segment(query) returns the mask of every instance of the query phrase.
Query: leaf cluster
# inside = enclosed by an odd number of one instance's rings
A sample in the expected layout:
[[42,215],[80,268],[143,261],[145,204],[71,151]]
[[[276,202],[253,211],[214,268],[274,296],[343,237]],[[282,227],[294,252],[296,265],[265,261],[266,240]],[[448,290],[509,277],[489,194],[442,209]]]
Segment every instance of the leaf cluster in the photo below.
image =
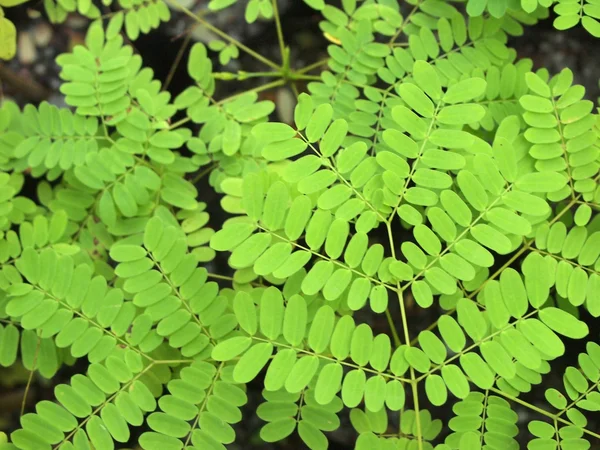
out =
[[[357,435],[355,449],[514,449],[524,420],[528,421],[529,449],[590,449],[600,438],[592,417],[600,408],[600,348],[592,326],[600,315],[600,122],[596,106],[568,68],[555,75],[518,56],[506,43],[548,13],[551,2],[467,1],[465,17],[455,4],[437,0],[410,1],[408,14],[394,0],[341,1],[341,9],[317,0],[304,0],[324,17],[319,26],[329,43],[326,60],[306,69],[291,69],[276,2],[253,0],[247,3],[245,20],[274,19],[283,63],[279,65],[250,49],[178,4],[178,8],[224,39],[209,46],[225,64],[242,50],[276,72],[215,72],[206,45],[194,43],[186,63],[191,85],[173,99],[122,35],[132,40],[170,18],[163,2],[118,2],[123,11],[104,18],[91,2],[46,1],[50,19],[59,20],[75,9],[92,20],[84,43],[57,58],[67,107],[0,105],[0,366],[21,365],[51,379],[61,367],[86,358],[87,369],[54,388],[54,401],[42,400],[20,417],[20,427],[0,449],[111,449],[128,443],[139,427],[138,445],[145,450],[196,448],[222,449],[236,440],[236,425],[254,412],[264,422],[259,434],[263,442],[280,442],[294,433],[312,450],[328,449],[328,434],[338,429],[346,412]],[[291,124],[272,120],[275,104],[258,96],[261,90],[307,80],[307,92],[298,92]],[[195,183],[206,174],[228,219],[216,230],[210,227],[209,205]],[[585,350],[564,371],[561,387],[541,386],[575,341],[585,339]],[[266,76],[277,80],[226,98],[216,98],[217,84]],[[437,319],[424,330],[410,321],[409,308],[431,309]],[[248,384],[261,381],[263,400],[256,411],[248,411]],[[383,332],[361,319],[364,311],[384,316],[390,329]],[[533,390],[545,389],[546,405],[530,404],[522,397]],[[593,34],[594,4],[588,4],[581,24]],[[236,0],[212,0],[207,7],[216,11],[233,5]],[[217,255],[228,264],[229,272],[215,273]],[[22,195],[26,179],[36,186],[34,196]],[[443,418],[440,407],[450,402],[453,416]],[[577,16],[570,2],[563,17]]]

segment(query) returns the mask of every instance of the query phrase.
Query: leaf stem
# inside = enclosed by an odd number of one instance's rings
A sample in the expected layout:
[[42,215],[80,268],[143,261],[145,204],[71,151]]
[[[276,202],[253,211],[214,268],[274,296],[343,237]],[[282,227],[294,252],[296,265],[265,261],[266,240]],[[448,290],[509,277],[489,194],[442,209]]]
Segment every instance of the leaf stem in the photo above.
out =
[[275,22],[278,39],[279,46],[282,60],[282,66],[285,67],[286,65],[286,57],[285,42],[283,37],[283,33],[280,19],[280,15],[278,9],[277,0],[272,0],[272,4]]
[[224,32],[190,10],[186,7],[180,4],[175,0],[165,0],[170,4],[199,23],[212,32],[240,49],[264,64],[276,70],[280,70],[280,67],[274,62],[248,47],[236,39]]
[[[416,433],[417,442],[419,450],[423,450],[422,428],[421,424],[420,411],[418,392],[418,384],[413,367],[409,367],[409,371],[411,380],[410,381],[413,400],[413,405],[415,413]],[[397,288],[396,292],[398,297],[404,336],[405,341],[407,346],[411,346],[410,336],[408,326],[407,316],[404,301],[403,294],[400,287],[400,282],[396,283]],[[391,253],[393,258],[396,259],[395,245],[390,221],[385,221],[386,225]]]
[[186,34],[186,35],[179,49],[175,59],[171,66],[168,74],[162,88],[164,92],[167,90],[173,78],[177,68],[179,65],[187,47],[189,45],[192,35],[191,31]]

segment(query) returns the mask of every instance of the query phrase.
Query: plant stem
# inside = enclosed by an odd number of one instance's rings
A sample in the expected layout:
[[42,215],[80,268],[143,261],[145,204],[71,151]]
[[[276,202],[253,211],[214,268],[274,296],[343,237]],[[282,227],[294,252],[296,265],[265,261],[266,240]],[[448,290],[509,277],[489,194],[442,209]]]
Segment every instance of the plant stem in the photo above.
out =
[[27,400],[27,399],[30,388],[34,373],[35,373],[36,369],[37,362],[40,350],[41,338],[38,338],[31,371],[30,371],[23,398],[21,406],[20,416],[24,416]]
[[226,276],[218,274],[212,273],[207,273],[208,277],[211,278],[228,281],[234,282],[234,278],[229,276]]
[[176,70],[180,63],[186,48],[188,46],[192,36],[191,32],[187,33],[181,45],[174,61],[170,69],[162,88],[164,92],[167,90],[172,80]]
[[282,61],[282,66],[286,66],[286,59],[285,42],[283,36],[282,28],[278,9],[277,0],[272,0],[272,4],[277,33],[279,45]]
[[311,71],[320,67],[327,64],[330,58],[326,58],[321,60],[304,67],[300,69],[295,72],[297,74],[306,74]]
[[215,164],[213,164],[201,172],[192,179],[192,184],[194,184],[194,185],[200,180],[207,174],[217,167],[217,165]]
[[[417,446],[419,450],[423,450],[422,428],[421,424],[419,400],[418,395],[418,384],[413,367],[409,367],[411,382],[410,381],[413,400],[413,404],[415,415]],[[400,289],[400,283],[398,282],[396,291],[398,299],[401,315],[404,337],[407,346],[410,348],[411,344],[406,311],[402,292]],[[385,222],[386,226],[392,258],[396,259],[395,245],[390,221]]]
[[393,319],[390,312],[388,308],[386,308],[385,313],[388,324],[390,328],[395,346],[398,347],[401,345],[401,341],[396,329]]
[[174,7],[177,8],[212,32],[240,49],[266,65],[271,67],[276,70],[280,70],[280,67],[274,62],[255,51],[246,46],[242,43],[208,22],[204,19],[195,14],[187,8],[174,0],[165,0]]
[[276,71],[254,72],[245,72],[241,71],[236,73],[230,72],[214,72],[213,75],[215,79],[227,81],[238,80],[244,80],[250,78],[266,77],[277,78],[281,78],[283,73]]
[[[280,86],[284,86],[285,82],[282,78],[269,83],[241,92],[236,93],[217,102],[216,101],[216,105],[221,105],[236,98],[251,92],[259,92]],[[192,118],[186,117],[170,125],[169,130],[172,130],[184,125],[192,120],[190,119]]]
[[[569,426],[575,425],[571,422],[555,415],[536,406],[518,398],[511,395],[497,388],[491,387],[489,390],[509,400],[522,405],[538,413]],[[597,438],[600,438],[600,434],[594,432],[585,428],[580,428],[583,432]]]

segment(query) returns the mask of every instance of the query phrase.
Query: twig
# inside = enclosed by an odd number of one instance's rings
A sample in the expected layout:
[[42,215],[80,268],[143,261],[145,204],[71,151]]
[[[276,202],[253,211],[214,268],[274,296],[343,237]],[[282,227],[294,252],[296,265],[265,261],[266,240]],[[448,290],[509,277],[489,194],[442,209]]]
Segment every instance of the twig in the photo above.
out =
[[29,375],[22,402],[21,407],[20,416],[24,416],[27,399],[28,393],[30,388],[34,373],[36,369],[37,361],[40,349],[41,342],[41,338],[38,337],[32,368]]

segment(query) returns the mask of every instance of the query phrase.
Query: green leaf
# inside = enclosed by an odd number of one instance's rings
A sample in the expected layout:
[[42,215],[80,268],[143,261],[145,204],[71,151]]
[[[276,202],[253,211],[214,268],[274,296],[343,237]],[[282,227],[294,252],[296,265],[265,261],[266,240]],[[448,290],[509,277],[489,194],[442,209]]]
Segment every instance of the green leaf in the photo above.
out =
[[352,337],[350,349],[350,355],[353,361],[362,367],[368,363],[372,351],[373,339],[373,332],[370,326],[366,324],[359,324],[354,330]]
[[368,411],[376,412],[381,411],[384,406],[386,391],[386,383],[384,378],[378,374],[368,379],[365,385],[365,406]]
[[521,192],[517,190],[511,190],[511,191],[502,196],[503,203],[516,211],[534,216],[542,216],[548,213],[550,210],[548,203],[542,198],[525,192]]
[[0,50],[0,59],[9,60],[13,58],[16,52],[16,29],[14,24],[9,20],[4,17],[4,13],[0,18],[0,42],[2,50]]
[[478,432],[468,431],[461,435],[459,445],[461,450],[481,450],[481,440]]
[[494,383],[494,373],[480,356],[475,353],[465,353],[460,358],[460,364],[468,377],[472,380],[475,385],[482,389],[488,389],[492,387]]
[[268,391],[277,391],[283,388],[285,382],[295,363],[297,358],[295,350],[289,348],[285,349],[280,349],[274,357],[270,364],[265,377],[264,382],[265,389]]
[[218,344],[212,349],[211,357],[217,361],[229,361],[246,351],[252,343],[252,339],[248,337],[239,336],[241,337],[234,337]]
[[460,298],[456,307],[458,314],[458,320],[469,336],[475,341],[479,341],[486,335],[487,329],[487,323],[484,317],[474,301],[466,298]]
[[442,96],[442,91],[441,82],[435,69],[428,63],[422,60],[418,60],[414,62],[413,71],[413,76],[418,86],[430,97],[435,101],[440,100]]
[[434,104],[420,88],[413,84],[405,83],[398,86],[398,92],[406,104],[420,115],[427,118],[432,118],[434,113]]
[[282,329],[284,318],[284,312],[283,299],[279,290],[273,286],[264,291],[261,299],[260,308],[260,330],[267,338],[274,341],[279,337]]
[[343,119],[336,119],[329,127],[325,133],[320,143],[321,154],[326,157],[333,156],[342,144],[348,131],[348,123]]
[[352,194],[352,189],[344,184],[336,184],[331,188],[323,192],[319,197],[317,204],[318,207],[324,210],[330,210],[336,208],[350,198]]
[[[387,129],[383,131],[382,137],[385,143],[393,149],[393,150],[406,158],[416,158],[419,153],[419,148],[415,141],[409,137],[395,129]],[[400,109],[396,111],[396,117],[394,114],[395,109],[392,110],[392,115],[395,121],[403,121],[405,113],[404,109]],[[420,122],[417,122],[417,128],[421,128]]]
[[447,399],[447,390],[446,385],[442,377],[436,374],[432,374],[427,376],[425,380],[425,388],[426,394],[428,398],[434,406],[440,406],[446,403]]
[[343,373],[343,369],[341,365],[337,363],[332,363],[324,366],[319,375],[315,389],[315,398],[318,403],[322,405],[327,405],[332,401],[341,387]]
[[443,101],[446,103],[451,104],[467,102],[477,98],[484,94],[487,86],[486,81],[481,78],[475,77],[466,79],[452,85],[451,84],[443,97]]
[[585,15],[581,18],[581,20],[582,26],[593,36],[597,38],[600,37],[600,22],[597,20],[589,16]]
[[238,0],[211,0],[208,5],[209,9],[215,11],[219,10],[224,9],[234,4]]
[[318,356],[310,355],[308,356],[304,356],[297,360],[292,369],[285,382],[285,390],[291,393],[297,393],[301,391],[310,383],[318,368],[319,364]]
[[491,322],[497,329],[501,329],[508,324],[510,315],[501,293],[499,281],[494,280],[489,280],[484,287],[485,305]]
[[342,386],[341,398],[346,406],[352,408],[357,406],[361,402],[363,398],[366,380],[366,376],[364,371],[360,369],[350,371],[345,377]]
[[553,388],[546,390],[545,395],[546,400],[553,406],[557,409],[561,410],[567,407],[567,398],[561,393],[557,390]]
[[[312,97],[304,92],[298,96],[298,102],[294,111],[294,120],[298,129],[299,130],[303,130],[307,125],[311,117],[314,110]],[[311,1],[319,2],[324,5],[323,0],[313,0]]]
[[469,171],[465,170],[460,170],[456,179],[459,187],[466,200],[478,211],[483,211],[487,207],[488,201],[488,196],[480,181]]
[[280,242],[275,244],[264,252],[254,263],[253,269],[256,274],[262,276],[269,275],[282,266],[285,261],[290,257],[293,248],[291,244],[287,242]]
[[[324,305],[319,308],[313,319],[308,336],[308,345],[317,353],[322,353],[327,347],[329,345],[329,341],[332,335],[334,327],[335,315],[333,310],[329,305]],[[343,324],[343,321],[339,321],[337,325]]]
[[267,193],[263,209],[262,222],[267,229],[274,231],[278,230],[283,227],[285,214],[288,208],[289,198],[289,193],[286,185],[282,182],[279,181],[272,184]]
[[561,339],[549,328],[537,319],[527,319],[518,323],[518,328],[523,334],[534,346],[537,350],[551,358],[557,358],[565,353],[565,347]]
[[241,269],[252,266],[253,264],[263,252],[265,252],[271,243],[273,237],[268,233],[258,233],[251,236],[234,249],[229,259],[229,264],[236,269]]
[[306,127],[306,135],[308,142],[313,143],[321,139],[330,123],[333,115],[333,110],[330,104],[326,103],[318,106],[311,117]]
[[496,229],[486,224],[478,224],[471,228],[471,235],[479,242],[489,248],[500,254],[508,254],[512,249],[512,244],[508,237]]
[[283,326],[283,336],[290,345],[297,346],[301,343],[304,338],[305,334],[307,319],[307,306],[304,298],[298,295],[294,295],[289,299],[285,309],[285,312]]
[[310,270],[302,282],[301,288],[303,293],[307,295],[313,295],[319,292],[325,285],[329,278],[332,274],[334,269],[334,264],[330,261],[318,261]]
[[463,350],[466,343],[466,338],[460,326],[455,319],[447,315],[442,315],[438,321],[438,328],[443,339],[451,350],[457,353]]
[[263,426],[260,431],[260,438],[266,442],[276,442],[280,441],[284,439],[288,436],[295,430],[297,422],[294,418],[283,418],[272,422],[268,423]]
[[398,411],[402,409],[404,405],[405,401],[405,392],[404,387],[400,381],[396,380],[392,380],[387,383],[386,388],[386,405],[390,410],[394,411]]
[[500,340],[503,347],[520,363],[524,366],[532,370],[538,370],[542,361],[539,353],[525,338],[521,332],[513,328],[505,330],[500,334]]
[[252,234],[256,227],[252,224],[248,223],[236,223],[224,227],[212,236],[210,243],[211,248],[218,251],[230,251],[246,240]]
[[324,0],[303,0],[307,5],[316,10],[321,10],[325,7],[325,3]]
[[440,339],[434,334],[430,331],[426,330],[418,334],[418,340],[420,345],[422,349],[425,353],[434,363],[439,364],[443,363],[447,356],[446,349],[444,345]]
[[[313,425],[302,419],[298,424],[298,433],[302,440],[307,446],[311,450],[326,450],[328,446],[328,441],[325,435]],[[316,0],[309,0],[314,2]],[[303,0],[307,2],[308,0]]]
[[[427,126],[424,120],[418,116],[411,110],[404,106],[397,106],[392,109],[392,116],[395,122],[401,126],[414,138],[418,140],[424,139],[427,133]],[[400,153],[406,152],[413,157],[418,156],[412,153],[413,147],[409,145],[408,149],[402,151],[398,149],[398,144],[388,144],[393,148]],[[386,137],[386,133],[384,133],[384,137],[386,143],[390,142],[401,133],[391,131],[391,133],[387,132],[387,140]]]
[[545,81],[538,75],[532,72],[525,73],[525,80],[528,88],[536,94],[543,97],[550,97],[551,93],[550,89]]
[[589,329],[586,323],[579,320],[567,312],[554,307],[547,307],[539,311],[539,316],[541,321],[552,330],[560,334],[573,339],[580,339],[588,335]]
[[141,247],[133,245],[128,245],[123,244],[119,245],[113,245],[110,250],[110,257],[115,261],[119,262],[123,262],[134,261],[142,258],[146,256],[146,251]]
[[483,358],[496,373],[504,378],[509,379],[513,378],[516,374],[516,369],[515,365],[512,361],[512,357],[507,352],[497,341],[487,341],[482,344],[480,348]]
[[429,139],[434,145],[451,149],[468,149],[474,144],[475,140],[473,135],[465,131],[460,130],[442,129],[436,129],[431,134]]
[[259,141],[266,143],[285,141],[294,138],[296,135],[296,131],[288,125],[283,123],[266,122],[253,126],[252,133]]
[[500,274],[500,287],[503,299],[507,309],[511,316],[517,318],[521,318],[526,312],[528,308],[528,302],[526,290],[521,277],[517,271],[511,268],[507,268]]
[[406,353],[405,355],[406,359],[412,368],[422,373],[426,373],[429,369],[431,364],[430,360],[427,356],[421,349],[414,347],[410,347],[406,349]]
[[441,372],[443,380],[446,385],[452,394],[458,398],[462,399],[466,398],[470,391],[469,388],[469,384],[464,374],[459,367],[453,364],[448,364],[443,366]]
[[305,151],[307,147],[307,143],[300,139],[295,138],[287,140],[269,143],[262,149],[262,157],[269,161],[280,161],[288,159],[298,155]]
[[448,295],[454,294],[457,290],[456,280],[450,275],[446,272],[438,267],[433,267],[424,271],[424,276],[427,282],[429,283],[436,289],[443,294]]
[[564,187],[568,182],[566,177],[560,173],[552,172],[534,172],[525,174],[518,179],[515,184],[517,188],[525,192],[544,193],[550,193],[558,191]]
[[258,343],[251,347],[240,359],[235,366],[233,373],[234,380],[239,383],[247,383],[253,380],[268,362],[273,352],[273,346],[269,343]]
[[456,105],[444,106],[439,112],[437,116],[439,122],[446,125],[461,125],[479,122],[485,115],[486,111],[481,105],[475,104],[460,104]]

